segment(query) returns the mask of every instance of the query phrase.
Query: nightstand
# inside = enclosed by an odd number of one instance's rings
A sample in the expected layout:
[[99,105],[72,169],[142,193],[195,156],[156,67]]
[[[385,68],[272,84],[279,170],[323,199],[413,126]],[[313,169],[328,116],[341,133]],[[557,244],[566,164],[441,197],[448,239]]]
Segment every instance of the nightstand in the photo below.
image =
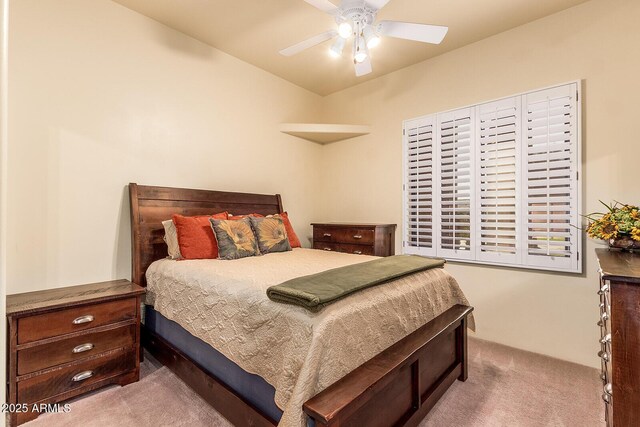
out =
[[395,234],[396,224],[374,224],[340,223],[312,223],[313,229],[313,248],[316,249],[366,255],[385,256],[390,256],[395,254]]
[[110,384],[126,385],[139,379],[141,298],[145,290],[125,279],[98,283],[11,295],[7,295],[8,342],[7,403],[16,405],[21,411],[9,413],[10,426],[16,426],[37,417],[39,412],[33,411],[34,405],[58,403]]

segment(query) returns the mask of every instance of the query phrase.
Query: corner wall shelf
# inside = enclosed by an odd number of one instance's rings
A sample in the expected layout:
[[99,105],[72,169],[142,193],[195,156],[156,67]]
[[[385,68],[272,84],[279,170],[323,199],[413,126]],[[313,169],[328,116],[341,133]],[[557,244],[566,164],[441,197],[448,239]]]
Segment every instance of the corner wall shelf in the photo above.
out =
[[281,132],[308,140],[314,142],[322,144],[326,144],[368,134],[370,133],[370,126],[364,125],[328,124],[294,123],[285,123],[280,126]]

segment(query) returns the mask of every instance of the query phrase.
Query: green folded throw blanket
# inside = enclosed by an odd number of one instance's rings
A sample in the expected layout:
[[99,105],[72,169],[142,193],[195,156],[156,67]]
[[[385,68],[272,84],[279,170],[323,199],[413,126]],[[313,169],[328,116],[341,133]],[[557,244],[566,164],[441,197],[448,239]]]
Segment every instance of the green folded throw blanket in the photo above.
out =
[[323,272],[296,278],[268,288],[267,295],[273,301],[301,306],[313,312],[317,312],[324,307],[352,293],[417,272],[437,267],[443,267],[445,260],[412,255],[397,255],[328,270]]

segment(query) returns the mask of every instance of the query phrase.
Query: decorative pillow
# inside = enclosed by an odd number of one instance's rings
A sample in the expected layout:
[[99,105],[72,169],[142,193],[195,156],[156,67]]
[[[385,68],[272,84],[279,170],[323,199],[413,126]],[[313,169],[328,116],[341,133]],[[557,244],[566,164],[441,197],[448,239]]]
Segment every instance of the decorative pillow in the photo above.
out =
[[228,220],[236,220],[241,219],[247,217],[263,217],[265,216],[257,213],[251,213],[253,214],[243,215],[235,215],[229,214]]
[[258,241],[259,250],[263,254],[274,252],[279,252],[290,251],[291,248],[282,217],[272,217],[268,218],[260,217],[249,217],[252,226]]
[[214,259],[218,257],[218,247],[209,222],[210,218],[227,220],[228,214],[224,212],[210,216],[191,216],[173,215],[173,221],[176,228],[180,253],[183,259]]
[[301,248],[301,243],[292,226],[289,219],[287,211],[282,213],[274,215],[270,215],[269,217],[278,217],[282,218],[287,234],[288,239],[291,247],[294,248]]
[[162,222],[165,232],[163,239],[167,245],[169,257],[174,260],[182,258],[178,241],[177,231],[174,222],[170,219]]
[[256,238],[251,227],[250,217],[246,217],[238,220],[226,220],[210,219],[210,228],[213,229],[219,250],[218,258],[229,260],[242,258],[251,256],[260,255]]

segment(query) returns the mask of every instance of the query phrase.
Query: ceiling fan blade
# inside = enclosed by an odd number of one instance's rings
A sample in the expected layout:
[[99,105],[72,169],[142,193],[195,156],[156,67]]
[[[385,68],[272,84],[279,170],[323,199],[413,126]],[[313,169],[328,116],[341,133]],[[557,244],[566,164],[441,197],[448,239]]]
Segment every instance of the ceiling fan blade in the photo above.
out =
[[324,42],[336,36],[338,32],[335,30],[330,30],[312,37],[289,47],[279,51],[280,54],[286,56],[291,56],[296,54],[304,50]]
[[365,0],[366,4],[372,8],[378,10],[382,9],[390,0]]
[[355,73],[357,77],[359,77],[368,74],[372,72],[372,67],[370,59],[370,57],[367,57],[362,63],[355,62]]
[[331,14],[337,11],[337,6],[328,0],[304,0],[304,1],[322,11]]
[[423,42],[435,44],[439,44],[444,38],[448,31],[448,27],[442,26],[391,21],[381,21],[378,28],[381,35]]

